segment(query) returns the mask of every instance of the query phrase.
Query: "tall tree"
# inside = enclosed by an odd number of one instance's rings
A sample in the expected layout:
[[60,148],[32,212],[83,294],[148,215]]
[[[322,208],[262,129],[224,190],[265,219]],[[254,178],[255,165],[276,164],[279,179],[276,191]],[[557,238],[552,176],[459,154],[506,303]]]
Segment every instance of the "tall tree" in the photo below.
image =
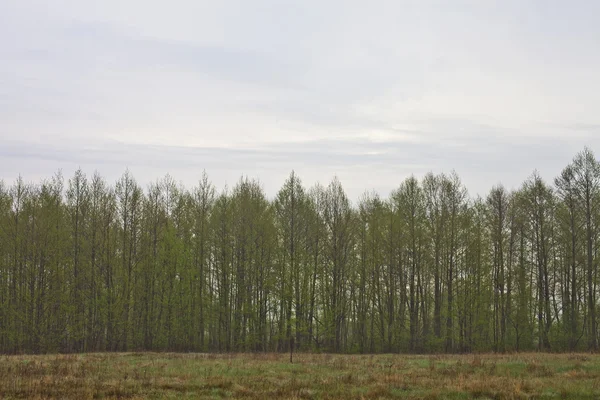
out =
[[458,250],[461,231],[460,226],[460,220],[466,206],[465,202],[467,197],[467,192],[456,173],[454,173],[448,178],[444,179],[442,189],[444,201],[444,210],[448,216],[446,253],[447,261],[447,304],[446,327],[446,343],[445,348],[446,352],[450,352],[454,351],[454,316],[455,312],[454,307],[454,288],[453,288],[457,267]]
[[404,253],[407,265],[409,293],[408,297],[409,307],[409,328],[410,332],[409,351],[416,351],[421,345],[417,340],[421,336],[419,319],[420,303],[424,301],[419,290],[422,283],[423,257],[423,251],[425,244],[425,196],[416,178],[410,177],[402,183],[399,189],[392,193],[392,200],[395,204],[394,208],[399,214],[400,229],[406,238]]
[[528,213],[530,224],[530,238],[533,251],[532,256],[537,267],[537,292],[538,348],[542,350],[549,350],[551,346],[549,334],[553,318],[551,310],[550,291],[550,262],[552,242],[552,223],[554,208],[554,199],[552,189],[548,187],[536,171],[524,184],[525,206]]
[[346,293],[352,260],[352,251],[354,242],[352,234],[353,214],[349,201],[338,179],[334,178],[328,187],[325,193],[324,219],[327,229],[328,237],[326,254],[328,265],[327,281],[329,302],[330,308],[325,320],[329,321],[328,331],[330,347],[334,352],[341,352],[344,347],[344,339],[343,335],[347,318],[348,307]]
[[469,197],[457,174],[428,174],[421,180],[409,176],[386,198],[367,192],[353,207],[337,177],[326,188],[317,184],[308,191],[293,171],[273,198],[269,198],[257,180],[244,178],[218,194],[205,173],[191,192],[167,175],[142,190],[128,170],[115,184],[108,184],[97,172],[89,178],[80,169],[65,183],[60,173],[37,183],[26,183],[21,177],[10,185],[0,182],[0,351],[5,353],[140,350],[177,351],[266,351],[289,350],[291,338],[300,350],[347,352],[450,352],[461,351],[596,350],[598,346],[598,250],[600,246],[600,167],[591,150],[584,148],[549,186],[536,172],[514,193],[496,185],[485,198]]
[[575,191],[581,205],[585,217],[586,259],[587,299],[589,322],[588,330],[589,348],[595,351],[598,350],[598,331],[596,317],[596,286],[597,266],[595,266],[596,240],[598,229],[595,220],[599,209],[600,171],[600,166],[593,153],[587,146],[583,151],[578,154],[573,161],[573,173],[575,176]]
[[274,205],[276,212],[277,228],[280,235],[281,256],[280,267],[280,289],[282,304],[285,310],[285,322],[286,340],[292,337],[292,318],[295,317],[294,335],[296,348],[302,349],[307,329],[305,318],[308,302],[308,286],[309,282],[307,248],[306,225],[308,221],[306,213],[308,199],[301,182],[293,170],[275,198]]
[[503,186],[495,186],[487,197],[488,215],[491,237],[494,268],[493,271],[494,293],[494,336],[495,350],[504,352],[506,349],[506,334],[508,311],[510,300],[507,296],[506,287],[511,285],[506,280],[507,271],[506,264],[507,259],[506,238],[508,234],[508,217],[509,201],[508,194]]

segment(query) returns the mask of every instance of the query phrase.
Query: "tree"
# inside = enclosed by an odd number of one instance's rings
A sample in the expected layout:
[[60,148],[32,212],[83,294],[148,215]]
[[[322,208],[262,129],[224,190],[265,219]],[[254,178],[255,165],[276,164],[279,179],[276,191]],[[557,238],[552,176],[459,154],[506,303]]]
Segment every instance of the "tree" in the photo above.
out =
[[550,261],[552,246],[552,224],[554,208],[554,198],[551,188],[547,186],[536,171],[524,184],[525,207],[527,211],[530,225],[530,239],[533,249],[532,256],[537,267],[537,299],[538,305],[537,309],[538,331],[538,349],[543,350],[549,350],[551,346],[549,338],[549,333],[553,318],[551,310],[550,293]]
[[352,235],[353,213],[348,199],[338,179],[334,178],[328,187],[325,193],[324,220],[328,235],[326,256],[328,263],[328,269],[325,283],[329,299],[329,306],[325,318],[329,322],[328,331],[330,349],[335,352],[343,351],[344,345],[344,332],[347,316],[348,307],[346,293],[351,266],[352,250],[354,242]]
[[410,328],[409,350],[414,352],[419,349],[422,344],[417,342],[421,334],[419,324],[419,304],[425,300],[421,296],[422,275],[425,241],[425,226],[426,222],[425,203],[425,196],[416,178],[410,177],[402,183],[399,189],[392,193],[392,200],[399,219],[400,228],[406,238],[405,249],[401,250],[405,257],[408,271],[409,303],[409,324]]
[[563,235],[561,242],[565,249],[565,255],[566,261],[564,270],[563,289],[564,293],[563,297],[565,326],[568,330],[568,346],[571,351],[575,350],[578,340],[579,310],[578,303],[578,261],[582,252],[580,242],[582,222],[582,214],[575,180],[575,173],[573,165],[568,165],[555,180],[558,196],[561,201],[557,213],[557,219]]
[[596,249],[595,237],[597,233],[597,224],[595,224],[595,217],[598,212],[600,181],[600,165],[592,152],[589,148],[586,148],[576,156],[573,161],[573,173],[575,176],[575,192],[584,214],[585,224],[586,262],[587,294],[587,299],[589,323],[588,330],[589,348],[594,351],[598,351],[598,341],[597,337],[598,333],[596,317],[596,270],[594,257]]
[[447,213],[449,222],[447,236],[448,243],[446,244],[447,254],[447,304],[446,327],[446,352],[450,352],[454,351],[454,291],[453,287],[455,276],[459,242],[460,228],[460,219],[466,206],[465,201],[467,197],[467,192],[457,175],[454,173],[448,178],[444,179],[442,186],[442,191],[444,202],[443,209]]
[[203,172],[199,185],[194,192],[194,230],[193,234],[194,240],[193,244],[194,248],[194,268],[197,273],[195,280],[197,283],[195,292],[193,309],[198,308],[198,314],[199,346],[201,350],[206,351],[206,346],[205,338],[206,334],[206,321],[208,317],[207,306],[212,301],[212,297],[207,297],[209,292],[208,268],[210,261],[210,217],[215,200],[216,194],[214,186],[209,182],[206,172]]
[[[293,170],[274,200],[277,230],[280,234],[279,240],[281,259],[279,263],[280,267],[280,293],[283,311],[285,308],[285,326],[286,334],[285,339],[289,339],[292,335],[292,309],[294,310],[295,328],[295,345],[298,350],[302,350],[307,330],[306,311],[308,303],[308,290],[310,275],[307,266],[308,262],[307,249],[307,205],[308,199],[301,182]],[[283,340],[281,348],[285,349],[289,340]]]
[[143,191],[127,170],[115,184],[108,184],[97,172],[89,178],[80,169],[65,183],[60,172],[35,184],[19,178],[9,186],[0,180],[0,351],[6,353],[141,350],[168,351],[288,351],[291,338],[301,351],[368,352],[546,351],[598,349],[598,252],[600,245],[600,165],[587,147],[563,170],[550,186],[535,171],[516,192],[509,192],[501,185],[494,186],[485,198],[470,197],[456,173],[407,178],[386,198],[366,192],[353,207],[337,177],[326,188],[317,184],[308,191],[293,171],[273,198],[269,198],[257,180],[242,177],[233,188],[218,193],[204,172],[197,186],[189,191],[168,175],[152,183]]
[[506,237],[508,234],[508,218],[509,200],[508,195],[503,186],[496,186],[491,191],[487,199],[488,211],[488,221],[490,230],[492,245],[492,254],[494,266],[493,272],[494,292],[494,342],[495,350],[504,352],[506,349],[506,333],[508,313],[510,301],[510,297],[507,298],[506,286],[510,287],[510,281],[507,285],[506,278],[507,273],[506,262]]
[[86,239],[87,235],[87,231],[89,203],[88,184],[85,175],[81,169],[77,169],[73,178],[69,180],[68,185],[66,198],[67,202],[67,208],[70,220],[71,236],[71,252],[73,275],[73,279],[70,296],[73,304],[71,319],[73,328],[73,351],[83,351],[87,350],[87,339],[90,333],[86,331],[85,327],[91,325],[87,319],[85,304],[83,298],[89,296],[87,289],[89,285],[85,276],[90,272],[91,268],[84,263],[88,260],[86,254],[89,242]]

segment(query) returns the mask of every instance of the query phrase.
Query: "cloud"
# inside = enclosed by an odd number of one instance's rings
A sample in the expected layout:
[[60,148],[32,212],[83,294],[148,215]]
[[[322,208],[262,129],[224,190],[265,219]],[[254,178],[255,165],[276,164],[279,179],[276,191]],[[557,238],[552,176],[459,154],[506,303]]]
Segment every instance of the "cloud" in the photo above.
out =
[[600,100],[599,28],[594,18],[599,7],[597,2],[468,2],[316,2],[284,3],[272,0],[251,2],[202,2],[175,0],[167,5],[156,2],[107,0],[102,2],[7,0],[0,15],[0,149],[3,178],[12,179],[20,172],[34,179],[62,167],[67,172],[79,166],[116,178],[128,165],[144,182],[169,172],[190,183],[204,167],[218,184],[235,182],[241,173],[259,177],[272,194],[292,169],[304,174],[306,182],[327,182],[335,173],[354,196],[370,188],[386,193],[408,175],[457,170],[472,192],[483,193],[499,180],[514,188],[536,167],[549,180],[585,145],[600,146],[596,107]]
[[[21,141],[7,141],[0,150],[0,167],[9,181],[22,174],[26,180],[34,181],[46,178],[60,168],[68,178],[78,167],[90,174],[97,169],[110,181],[114,181],[128,168],[143,186],[168,173],[191,189],[205,169],[217,187],[235,184],[240,176],[246,175],[261,180],[269,196],[274,195],[290,172],[294,169],[308,186],[318,182],[326,184],[335,176],[339,177],[351,198],[356,201],[365,190],[375,190],[385,196],[409,176],[423,177],[427,172],[441,173],[456,170],[471,193],[485,196],[491,187],[500,182],[500,177],[509,177],[501,182],[510,189],[518,189],[523,181],[537,168],[549,183],[580,149],[563,139],[552,139],[543,143],[517,142],[513,140],[481,136],[467,146],[454,144],[450,141],[429,142],[406,140],[371,140],[367,138],[323,139],[295,143],[281,142],[246,148],[172,146],[123,143],[109,140],[84,143],[33,144]],[[542,156],[533,159],[530,152],[533,145]],[[34,163],[45,167],[29,169]],[[593,144],[600,145],[600,138]]]

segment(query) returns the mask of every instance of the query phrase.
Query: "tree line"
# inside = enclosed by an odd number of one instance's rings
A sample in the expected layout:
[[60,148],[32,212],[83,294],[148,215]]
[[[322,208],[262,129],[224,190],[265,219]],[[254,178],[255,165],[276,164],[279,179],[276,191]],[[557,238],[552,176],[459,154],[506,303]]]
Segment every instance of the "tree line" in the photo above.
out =
[[293,171],[273,199],[268,198],[258,181],[242,177],[233,188],[218,192],[204,173],[197,186],[189,190],[167,176],[143,189],[128,171],[112,186],[97,173],[87,177],[80,169],[65,182],[60,173],[35,185],[18,178],[11,186],[0,181],[0,349],[1,353],[119,351],[288,351],[292,337],[297,350],[359,353],[394,352],[560,351],[598,350],[598,268],[600,240],[600,165],[590,149],[585,148],[550,185],[534,172],[517,191],[509,191],[499,184],[484,197],[470,197],[456,173],[406,178],[388,198],[366,192],[353,207],[337,177],[327,186],[305,187]]

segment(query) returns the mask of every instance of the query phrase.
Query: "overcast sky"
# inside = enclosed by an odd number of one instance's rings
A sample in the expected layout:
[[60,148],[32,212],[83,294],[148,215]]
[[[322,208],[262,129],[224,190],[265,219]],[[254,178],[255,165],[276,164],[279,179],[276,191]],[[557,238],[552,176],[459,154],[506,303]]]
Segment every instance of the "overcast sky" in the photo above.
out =
[[386,196],[407,176],[456,170],[472,195],[484,195],[498,182],[515,189],[536,169],[549,181],[586,145],[600,154],[600,1],[348,1],[298,1],[100,0],[0,0],[0,178],[9,184],[19,175],[35,183],[61,169],[67,179],[78,166],[91,175],[96,170],[113,182],[128,168],[143,187],[168,173],[189,187],[195,185],[204,168],[217,188],[235,184],[241,175],[259,178],[270,197],[294,169],[308,186],[318,181],[326,185],[336,174],[353,201],[368,189]]

